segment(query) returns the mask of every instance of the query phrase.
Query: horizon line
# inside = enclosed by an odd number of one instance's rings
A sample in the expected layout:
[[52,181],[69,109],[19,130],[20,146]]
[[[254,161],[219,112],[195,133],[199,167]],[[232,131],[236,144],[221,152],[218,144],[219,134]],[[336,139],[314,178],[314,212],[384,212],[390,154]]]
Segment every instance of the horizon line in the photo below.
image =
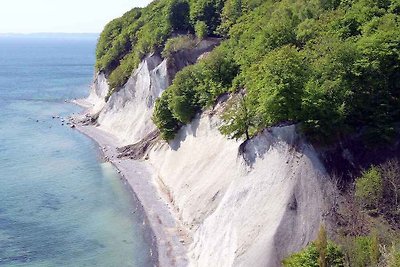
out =
[[27,33],[9,32],[0,32],[0,35],[99,35],[102,33],[98,32],[33,32]]
[[11,33],[0,33],[0,38],[4,39],[7,38],[34,38],[38,39],[43,38],[56,38],[62,39],[64,38],[68,39],[68,38],[72,39],[77,38],[87,39],[98,38],[100,37],[100,33],[86,32],[87,33],[80,32],[82,33],[76,32],[78,33],[66,32],[45,32],[23,33],[15,33],[9,32]]

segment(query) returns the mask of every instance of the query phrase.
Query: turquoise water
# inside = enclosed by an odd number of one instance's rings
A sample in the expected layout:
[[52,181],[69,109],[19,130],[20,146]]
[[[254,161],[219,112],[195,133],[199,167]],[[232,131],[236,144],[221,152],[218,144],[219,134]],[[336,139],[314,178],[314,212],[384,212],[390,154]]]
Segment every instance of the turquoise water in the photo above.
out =
[[91,140],[74,130],[62,125],[60,121],[51,116],[67,116],[72,113],[79,112],[79,108],[65,102],[63,100],[85,96],[93,74],[95,39],[54,39],[2,38],[0,42],[0,266],[142,266],[151,266],[149,251],[150,246],[145,237],[150,234],[144,227],[138,204],[126,186],[122,183],[113,167],[108,163],[100,163],[97,147]]

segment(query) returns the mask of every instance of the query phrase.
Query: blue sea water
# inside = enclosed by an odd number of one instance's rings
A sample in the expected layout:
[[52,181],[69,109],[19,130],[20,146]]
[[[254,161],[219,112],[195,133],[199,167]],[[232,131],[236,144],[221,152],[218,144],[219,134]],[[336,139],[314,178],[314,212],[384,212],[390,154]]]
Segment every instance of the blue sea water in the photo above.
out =
[[51,116],[66,116],[81,111],[78,107],[63,101],[67,99],[79,98],[87,94],[93,74],[95,39],[18,38],[4,37],[0,39],[0,266],[102,266],[106,267],[141,266],[151,266],[150,246],[145,236],[147,231],[143,223],[143,218],[138,209],[139,203],[135,200],[127,187],[122,183],[113,167],[109,163],[100,162],[96,144],[75,130],[62,126],[60,121]]

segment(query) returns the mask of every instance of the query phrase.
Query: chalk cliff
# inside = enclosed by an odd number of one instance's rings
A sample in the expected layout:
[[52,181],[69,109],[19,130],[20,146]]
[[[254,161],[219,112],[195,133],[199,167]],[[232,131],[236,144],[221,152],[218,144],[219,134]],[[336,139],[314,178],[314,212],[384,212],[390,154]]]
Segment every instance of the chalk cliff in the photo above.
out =
[[[324,213],[329,205],[325,195],[326,188],[330,187],[325,170],[312,146],[299,136],[294,125],[266,129],[251,140],[230,140],[220,134],[218,128],[220,124],[219,114],[225,103],[220,103],[212,110],[206,111],[180,130],[175,139],[168,143],[158,140],[145,151],[147,161],[155,170],[153,181],[173,205],[179,220],[189,234],[187,249],[190,266],[261,266],[279,266],[282,258],[302,248],[315,238],[320,225],[324,220]],[[154,102],[169,85],[176,71],[167,60],[162,60],[158,55],[150,55],[143,61],[124,86],[111,95],[106,103],[104,99],[109,91],[105,75],[97,74],[87,101],[91,103],[90,113],[97,119],[97,127],[117,137],[123,145],[133,144],[141,141],[156,129],[151,119]],[[200,49],[196,49],[190,53],[175,55],[175,62],[181,62],[180,68],[192,62],[216,44],[202,44]],[[188,61],[187,54],[196,55]]]

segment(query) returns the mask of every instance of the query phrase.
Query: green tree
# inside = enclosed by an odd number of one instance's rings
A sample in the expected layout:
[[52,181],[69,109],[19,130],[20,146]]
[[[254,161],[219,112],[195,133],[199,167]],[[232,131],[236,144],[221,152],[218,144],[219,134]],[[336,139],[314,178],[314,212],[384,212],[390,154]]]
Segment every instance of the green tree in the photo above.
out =
[[164,58],[168,58],[172,56],[175,53],[179,51],[188,50],[193,48],[196,46],[196,42],[195,38],[191,35],[184,35],[168,39],[161,54]]
[[200,103],[203,107],[207,107],[213,104],[219,95],[228,91],[232,84],[233,79],[235,78],[239,70],[238,66],[232,58],[227,49],[222,45],[217,48],[205,58],[199,62],[197,67],[202,76],[197,76],[198,83],[199,85],[196,90],[198,91],[200,99]]
[[173,139],[176,133],[179,129],[179,120],[175,119],[171,112],[169,108],[169,100],[170,96],[168,91],[165,91],[160,98],[156,100],[155,106],[152,118],[154,123],[160,130],[162,138],[168,141],[169,140]]
[[318,256],[318,261],[319,267],[327,267],[327,245],[328,247],[327,234],[325,228],[322,224],[318,233],[318,234],[317,238],[315,242],[316,247],[319,255]]
[[207,30],[209,34],[213,34],[217,28],[220,24],[221,20],[220,16],[224,5],[225,0],[190,0],[190,17],[193,24],[197,24],[198,20],[199,21],[205,22]]
[[180,72],[176,77],[173,83],[167,90],[170,92],[169,107],[174,117],[184,124],[189,123],[194,117],[198,111],[200,111],[201,107],[198,103],[198,95],[195,90],[198,85],[197,80],[199,73],[197,69],[193,66],[189,66]]
[[225,112],[221,116],[223,124],[219,129],[222,133],[230,138],[239,139],[244,135],[246,137],[246,141],[250,139],[250,132],[255,125],[254,120],[255,120],[254,115],[249,104],[243,95],[239,94],[235,99],[231,99],[227,107]]
[[221,18],[221,25],[218,27],[217,32],[225,37],[228,33],[230,28],[234,25],[238,18],[242,15],[243,11],[242,12],[243,6],[243,0],[227,0],[225,3],[222,13]]
[[377,167],[373,166],[362,173],[361,177],[356,180],[355,193],[356,198],[358,199],[363,206],[369,209],[377,209],[382,198],[383,188],[382,177]]
[[181,31],[185,33],[193,32],[193,28],[190,22],[190,7],[189,3],[185,0],[172,0],[168,14],[169,15],[169,19],[173,31]]
[[244,85],[248,92],[249,98],[252,99],[252,103],[257,103],[256,109],[262,120],[262,127],[269,126],[282,121],[291,121],[295,122],[300,119],[301,109],[301,100],[303,92],[304,84],[307,78],[307,70],[303,60],[303,56],[292,46],[285,46],[270,53],[258,64],[254,64],[248,71],[244,72]]
[[356,236],[358,237],[353,237],[353,241],[349,250],[347,253],[350,266],[377,266],[375,265],[370,265],[373,263],[371,257],[372,259],[372,238],[368,236]]
[[208,31],[206,23],[203,21],[197,21],[195,25],[195,31],[196,35],[199,40],[202,40],[207,37],[208,33]]

